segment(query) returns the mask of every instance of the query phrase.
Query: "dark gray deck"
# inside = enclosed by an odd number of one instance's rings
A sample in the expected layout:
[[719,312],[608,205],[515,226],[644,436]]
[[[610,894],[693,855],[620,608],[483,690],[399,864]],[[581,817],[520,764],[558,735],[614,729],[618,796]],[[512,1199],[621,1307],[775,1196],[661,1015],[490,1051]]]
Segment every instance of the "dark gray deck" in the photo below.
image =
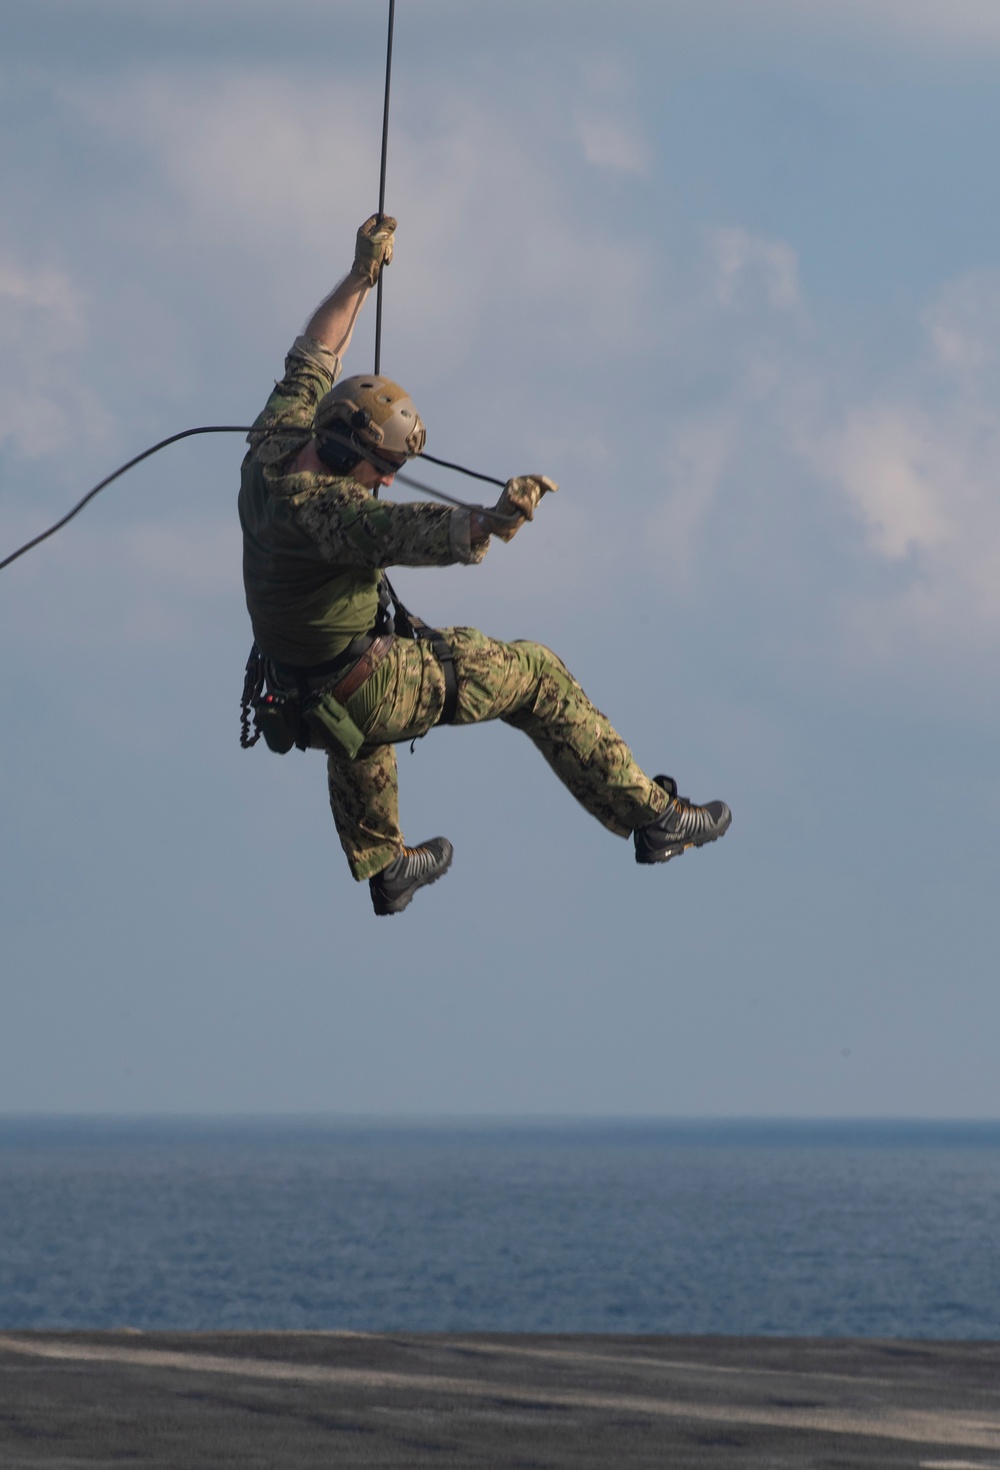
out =
[[923,1467],[928,1470],[1000,1467],[1000,1344],[726,1338],[258,1333],[194,1334],[0,1333],[0,1465],[5,1470],[138,1465],[172,1470],[341,1467],[616,1467],[722,1467]]

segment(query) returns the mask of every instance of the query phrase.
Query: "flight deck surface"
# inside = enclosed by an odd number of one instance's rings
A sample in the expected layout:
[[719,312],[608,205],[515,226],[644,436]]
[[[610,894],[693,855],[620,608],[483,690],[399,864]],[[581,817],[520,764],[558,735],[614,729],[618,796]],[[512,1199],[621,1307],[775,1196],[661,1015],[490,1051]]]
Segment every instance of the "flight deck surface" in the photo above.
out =
[[316,1333],[139,1333],[125,1329],[116,1333],[0,1333],[0,1464],[7,1470],[65,1470],[92,1466],[253,1467],[359,1467],[658,1467],[767,1467],[920,1467],[924,1470],[1000,1470],[1000,1343],[836,1339]]

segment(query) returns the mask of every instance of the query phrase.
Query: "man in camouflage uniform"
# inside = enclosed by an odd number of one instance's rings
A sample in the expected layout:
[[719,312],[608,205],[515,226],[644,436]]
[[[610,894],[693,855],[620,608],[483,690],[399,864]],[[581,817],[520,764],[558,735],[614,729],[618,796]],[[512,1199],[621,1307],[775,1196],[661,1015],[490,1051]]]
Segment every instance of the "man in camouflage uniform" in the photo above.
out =
[[451,863],[452,847],[443,837],[407,849],[399,826],[395,744],[425,735],[444,715],[460,726],[497,718],[526,733],[579,802],[614,834],[634,837],[637,862],[661,862],[722,836],[732,817],[724,802],[695,806],[679,796],[670,777],[647,778],[626,745],[553,652],[532,641],[501,642],[467,627],[444,628],[437,638],[394,636],[379,603],[383,568],[479,562],[493,534],[507,541],[532,517],[542,496],[558,487],[542,475],[511,479],[493,509],[471,510],[426,503],[393,504],[376,498],[398,469],[424,446],[424,427],[404,391],[383,377],[353,378],[335,386],[360,307],[391,255],[395,220],[372,218],[359,230],[353,270],[312,316],[286,358],[285,371],[254,426],[242,474],[240,514],[244,535],[244,580],[256,646],[266,663],[269,705],[298,701],[299,742],[326,750],[330,802],[340,839],[355,879],[368,880],[376,914],[400,912],[418,888],[441,877]]

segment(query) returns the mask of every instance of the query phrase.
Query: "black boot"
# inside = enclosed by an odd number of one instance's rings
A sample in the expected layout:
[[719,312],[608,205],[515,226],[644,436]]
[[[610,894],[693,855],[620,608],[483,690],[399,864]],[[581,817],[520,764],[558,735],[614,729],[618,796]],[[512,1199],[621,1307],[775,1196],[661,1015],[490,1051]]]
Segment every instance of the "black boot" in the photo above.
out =
[[375,915],[391,915],[403,911],[409,904],[415,892],[421,887],[434,882],[448,870],[453,856],[452,844],[444,837],[436,837],[416,848],[404,848],[394,861],[368,881]]
[[699,807],[677,794],[676,784],[669,776],[659,775],[653,779],[668,793],[670,800],[665,811],[655,821],[635,830],[634,835],[636,863],[643,864],[665,862],[691,847],[699,847],[716,840],[726,832],[732,820],[732,814],[725,802],[715,801]]

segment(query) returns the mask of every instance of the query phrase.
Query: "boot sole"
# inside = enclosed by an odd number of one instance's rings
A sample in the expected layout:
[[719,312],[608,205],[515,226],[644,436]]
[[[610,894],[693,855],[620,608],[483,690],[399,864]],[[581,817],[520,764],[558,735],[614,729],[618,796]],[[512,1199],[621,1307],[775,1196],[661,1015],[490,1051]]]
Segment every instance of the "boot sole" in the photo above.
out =
[[425,886],[429,886],[445,875],[450,868],[453,858],[453,848],[448,854],[443,867],[437,872],[417,881],[402,895],[395,899],[389,899],[382,895],[377,898],[372,894],[373,909],[376,916],[391,916],[402,912],[408,907],[416,892]]

